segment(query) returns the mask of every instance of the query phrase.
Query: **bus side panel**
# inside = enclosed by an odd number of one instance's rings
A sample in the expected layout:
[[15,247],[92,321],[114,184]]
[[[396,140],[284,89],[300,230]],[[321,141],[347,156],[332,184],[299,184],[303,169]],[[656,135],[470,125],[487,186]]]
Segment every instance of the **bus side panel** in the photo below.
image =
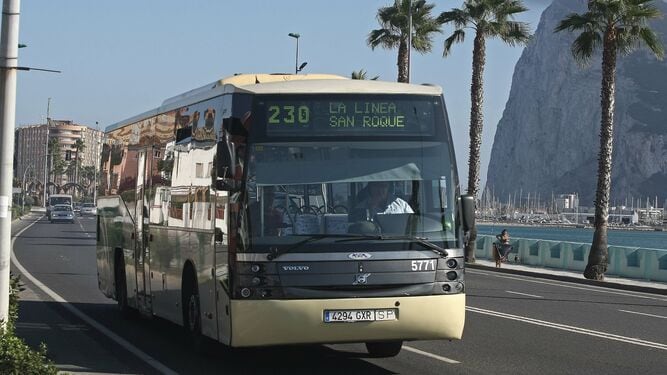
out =
[[96,258],[98,281],[98,287],[105,296],[111,298],[115,297],[115,292],[113,268],[113,252],[111,247],[107,246],[108,240],[108,233],[104,218],[98,216],[97,221],[97,235]]
[[197,259],[196,266],[199,293],[201,314],[202,330],[202,334],[217,340],[218,338],[216,301],[214,271],[214,257],[213,232],[196,231],[191,233],[190,240],[190,249],[193,250],[192,259]]
[[172,228],[161,226],[151,226],[150,231],[152,236],[150,264],[151,272],[150,279],[153,302],[153,314],[177,324],[182,324],[181,292],[182,274],[184,259],[180,256],[182,249],[189,247],[190,233],[177,228]]
[[126,279],[126,284],[128,288],[128,297],[133,285],[130,280],[133,280],[133,275],[129,273],[128,264],[133,265],[131,234],[133,230],[133,225],[128,213],[118,196],[111,196],[109,197],[100,197],[97,204],[98,210],[98,232],[97,255],[98,280],[99,288],[106,296],[115,298],[115,253],[116,249],[122,250],[125,260]]

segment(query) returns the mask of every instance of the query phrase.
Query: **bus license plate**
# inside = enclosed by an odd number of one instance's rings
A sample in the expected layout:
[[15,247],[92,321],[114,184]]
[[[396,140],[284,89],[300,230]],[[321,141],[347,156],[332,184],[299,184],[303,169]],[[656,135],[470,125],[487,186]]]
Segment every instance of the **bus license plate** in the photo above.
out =
[[324,310],[324,317],[323,319],[325,323],[344,322],[356,322],[379,321],[397,320],[397,309],[361,309],[359,310]]

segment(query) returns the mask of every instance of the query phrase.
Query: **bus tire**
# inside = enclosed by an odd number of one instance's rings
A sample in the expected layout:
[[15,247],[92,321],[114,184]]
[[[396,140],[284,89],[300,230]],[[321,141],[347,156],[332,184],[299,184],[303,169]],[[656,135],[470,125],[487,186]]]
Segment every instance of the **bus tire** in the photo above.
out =
[[124,261],[121,250],[117,250],[114,265],[115,285],[115,289],[117,304],[118,309],[123,317],[127,318],[131,317],[132,313],[131,309],[128,304],[127,293],[127,289],[125,269]]
[[183,324],[187,343],[189,347],[193,348],[195,352],[202,352],[203,346],[203,337],[201,331],[201,309],[197,283],[196,278],[191,272],[186,272],[186,276],[183,280],[182,296],[183,316]]
[[393,357],[397,355],[401,351],[403,342],[399,340],[397,341],[373,342],[369,342],[365,343],[367,350],[372,357],[380,358],[387,357]]

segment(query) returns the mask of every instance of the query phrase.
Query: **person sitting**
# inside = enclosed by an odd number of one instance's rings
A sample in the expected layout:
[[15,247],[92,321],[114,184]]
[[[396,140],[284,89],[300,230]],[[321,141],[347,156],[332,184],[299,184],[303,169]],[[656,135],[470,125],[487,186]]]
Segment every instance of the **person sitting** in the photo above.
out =
[[388,214],[415,213],[410,205],[404,200],[399,197],[390,196],[389,191],[390,182],[384,181],[371,181],[366,185],[367,196],[356,205],[355,211],[363,214],[361,218],[372,222],[376,214]]

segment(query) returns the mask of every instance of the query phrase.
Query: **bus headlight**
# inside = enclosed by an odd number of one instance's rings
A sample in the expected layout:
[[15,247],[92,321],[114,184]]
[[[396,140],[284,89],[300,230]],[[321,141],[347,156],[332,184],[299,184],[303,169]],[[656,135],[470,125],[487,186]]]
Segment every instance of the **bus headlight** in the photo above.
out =
[[246,298],[250,297],[252,293],[251,289],[247,288],[242,288],[240,292],[241,292],[241,296],[244,298]]

